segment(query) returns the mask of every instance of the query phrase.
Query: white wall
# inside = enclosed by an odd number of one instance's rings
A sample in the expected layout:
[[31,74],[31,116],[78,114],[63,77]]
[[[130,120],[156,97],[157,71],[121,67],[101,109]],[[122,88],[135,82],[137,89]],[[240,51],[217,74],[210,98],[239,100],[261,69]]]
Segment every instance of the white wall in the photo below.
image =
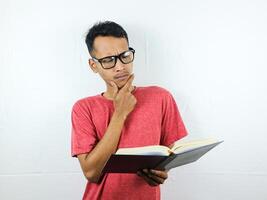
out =
[[267,58],[267,1],[254,0],[246,1],[237,0],[215,1],[204,0],[200,1],[87,1],[54,0],[38,1],[0,0],[0,7],[0,200],[26,200],[41,199],[63,200],[81,199],[85,183],[78,161],[70,156],[70,113],[73,103],[79,98],[96,94],[104,91],[105,87],[101,79],[90,71],[87,65],[88,54],[84,41],[86,31],[97,20],[113,20],[121,24],[128,32],[131,44],[137,51],[134,71],[136,76],[135,85],[157,85],[167,88],[174,95],[190,135],[198,137],[211,135],[226,140],[223,144],[217,147],[196,163],[172,170],[167,181],[162,187],[162,199],[204,200],[248,200],[252,199],[263,200],[267,198],[267,158],[266,154],[267,84],[266,76]]

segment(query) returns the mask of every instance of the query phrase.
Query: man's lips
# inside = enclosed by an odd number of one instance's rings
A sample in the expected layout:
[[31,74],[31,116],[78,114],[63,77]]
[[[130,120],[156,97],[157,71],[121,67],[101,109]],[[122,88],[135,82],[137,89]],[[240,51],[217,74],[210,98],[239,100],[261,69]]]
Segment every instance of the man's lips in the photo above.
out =
[[122,75],[118,75],[113,78],[115,79],[123,79],[127,77],[129,75],[127,74],[120,74]]

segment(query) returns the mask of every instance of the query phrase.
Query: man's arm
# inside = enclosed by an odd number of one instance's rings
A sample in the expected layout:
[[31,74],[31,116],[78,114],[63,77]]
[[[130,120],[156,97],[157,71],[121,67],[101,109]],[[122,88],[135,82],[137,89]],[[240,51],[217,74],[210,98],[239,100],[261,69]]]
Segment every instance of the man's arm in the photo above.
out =
[[86,178],[91,182],[97,183],[98,182],[101,175],[102,169],[103,169],[106,162],[112,154],[116,151],[120,136],[123,125],[125,120],[116,113],[114,113],[112,117],[109,125],[103,137],[91,152],[87,154],[81,154],[77,156],[79,160],[81,167]]
[[131,94],[130,89],[134,76],[135,75],[131,75],[128,80],[126,84],[118,92],[118,87],[114,82],[110,83],[112,85],[113,93],[113,101],[115,109],[113,115],[106,131],[104,135],[91,152],[86,154],[81,154],[77,156],[79,160],[81,167],[86,178],[91,182],[98,183],[100,179],[102,171],[107,161],[113,153],[115,153],[118,145],[122,129],[125,121],[129,113],[134,109],[136,102],[136,98]]

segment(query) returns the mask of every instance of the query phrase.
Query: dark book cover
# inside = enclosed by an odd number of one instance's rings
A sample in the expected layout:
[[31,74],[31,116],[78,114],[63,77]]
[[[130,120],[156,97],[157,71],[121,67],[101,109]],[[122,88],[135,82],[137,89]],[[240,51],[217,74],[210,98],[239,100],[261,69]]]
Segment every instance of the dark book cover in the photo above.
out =
[[168,170],[176,167],[194,162],[204,155],[206,153],[216,146],[222,142],[217,142],[212,144],[206,145],[175,154],[172,154],[168,156],[146,155],[119,155],[113,154],[108,161],[105,166],[102,172],[105,173],[135,173],[140,170],[145,169],[149,169]]

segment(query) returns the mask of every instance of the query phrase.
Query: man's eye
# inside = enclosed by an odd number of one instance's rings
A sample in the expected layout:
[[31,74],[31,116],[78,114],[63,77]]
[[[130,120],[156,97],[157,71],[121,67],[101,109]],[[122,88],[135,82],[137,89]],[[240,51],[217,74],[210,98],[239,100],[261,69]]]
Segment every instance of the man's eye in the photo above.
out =
[[102,63],[109,63],[114,61],[114,57],[109,57],[111,58],[106,58],[101,60]]
[[126,58],[130,56],[130,52],[125,52],[122,56],[122,58]]

